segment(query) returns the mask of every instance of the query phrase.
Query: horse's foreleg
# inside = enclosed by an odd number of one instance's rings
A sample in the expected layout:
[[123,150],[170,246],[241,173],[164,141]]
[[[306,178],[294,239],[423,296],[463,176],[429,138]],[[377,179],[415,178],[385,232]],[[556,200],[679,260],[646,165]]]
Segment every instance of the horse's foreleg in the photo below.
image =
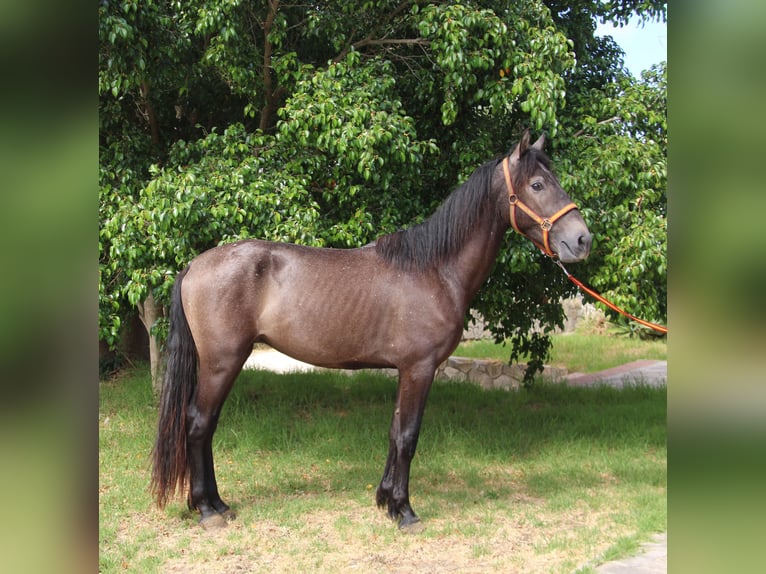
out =
[[376,502],[379,508],[388,508],[389,516],[394,520],[398,519],[398,514],[395,510],[389,503],[392,499],[394,476],[394,470],[396,462],[397,451],[396,442],[393,436],[393,432],[390,432],[389,445],[389,451],[382,478],[376,493]]
[[379,506],[387,506],[389,516],[395,520],[401,517],[399,528],[405,528],[420,521],[409,501],[409,482],[410,466],[416,450],[425,404],[433,380],[434,368],[424,368],[419,370],[400,370],[399,384],[396,404],[389,434],[390,442],[388,458],[382,479],[376,494],[376,500]]

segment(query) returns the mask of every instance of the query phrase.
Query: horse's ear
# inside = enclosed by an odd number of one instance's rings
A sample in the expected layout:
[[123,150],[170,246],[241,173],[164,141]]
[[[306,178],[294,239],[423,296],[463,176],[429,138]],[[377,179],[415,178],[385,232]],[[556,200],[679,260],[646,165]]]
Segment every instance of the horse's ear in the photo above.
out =
[[525,129],[518,147],[519,153],[519,157],[525,155],[528,149],[529,145],[530,137],[530,133],[529,129]]
[[521,139],[519,143],[513,151],[510,157],[511,163],[518,161],[527,151],[529,147],[529,143],[530,137],[529,129],[526,129],[523,134]]
[[542,152],[544,147],[545,140],[545,136],[543,133],[531,147],[533,147],[532,148]]

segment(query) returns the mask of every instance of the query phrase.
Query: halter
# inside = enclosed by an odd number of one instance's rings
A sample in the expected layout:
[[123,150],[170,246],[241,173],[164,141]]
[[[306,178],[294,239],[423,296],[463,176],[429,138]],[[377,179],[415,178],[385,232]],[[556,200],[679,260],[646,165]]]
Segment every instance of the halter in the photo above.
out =
[[[551,216],[547,218],[543,218],[538,215],[530,208],[520,200],[520,198],[516,195],[511,181],[509,163],[509,155],[502,161],[506,185],[509,193],[510,213],[510,217],[511,223],[515,231],[528,238],[549,257],[556,258],[556,254],[551,249],[549,243],[549,232],[555,222],[562,217],[574,209],[578,209],[574,203],[569,203]],[[520,230],[516,222],[516,208],[518,207],[523,211],[532,219],[539,224],[542,231],[543,240],[543,244],[541,244],[525,233]]]

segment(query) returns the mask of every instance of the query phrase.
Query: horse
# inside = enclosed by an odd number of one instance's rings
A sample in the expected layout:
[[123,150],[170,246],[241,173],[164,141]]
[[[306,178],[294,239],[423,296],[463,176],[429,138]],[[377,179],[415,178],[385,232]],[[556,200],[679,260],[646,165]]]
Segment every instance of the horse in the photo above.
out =
[[528,129],[510,153],[479,166],[423,223],[380,237],[363,247],[347,249],[320,248],[250,239],[217,246],[197,256],[176,278],[172,294],[165,374],[160,399],[158,431],[152,454],[151,490],[158,506],[162,509],[176,490],[183,492],[188,484],[188,507],[199,512],[201,525],[206,528],[224,527],[235,515],[218,494],[211,443],[224,402],[255,343],[263,343],[298,360],[328,369],[397,368],[398,384],[390,430],[388,455],[375,498],[402,530],[421,521],[409,502],[409,476],[427,399],[437,368],[457,347],[471,300],[489,275],[509,225],[535,243],[543,252],[564,262],[579,262],[588,256],[592,237],[583,219],[551,170],[551,161],[543,151],[544,135],[531,145]]

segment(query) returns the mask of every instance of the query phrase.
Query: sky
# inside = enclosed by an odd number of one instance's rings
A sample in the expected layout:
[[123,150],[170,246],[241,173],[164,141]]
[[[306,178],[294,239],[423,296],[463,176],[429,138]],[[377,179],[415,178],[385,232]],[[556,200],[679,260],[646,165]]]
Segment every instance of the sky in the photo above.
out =
[[627,68],[635,77],[640,78],[640,73],[655,64],[667,59],[667,22],[646,22],[642,27],[638,19],[634,17],[627,25],[619,29],[609,24],[597,24],[596,36],[610,35],[623,50],[625,54],[624,61]]

